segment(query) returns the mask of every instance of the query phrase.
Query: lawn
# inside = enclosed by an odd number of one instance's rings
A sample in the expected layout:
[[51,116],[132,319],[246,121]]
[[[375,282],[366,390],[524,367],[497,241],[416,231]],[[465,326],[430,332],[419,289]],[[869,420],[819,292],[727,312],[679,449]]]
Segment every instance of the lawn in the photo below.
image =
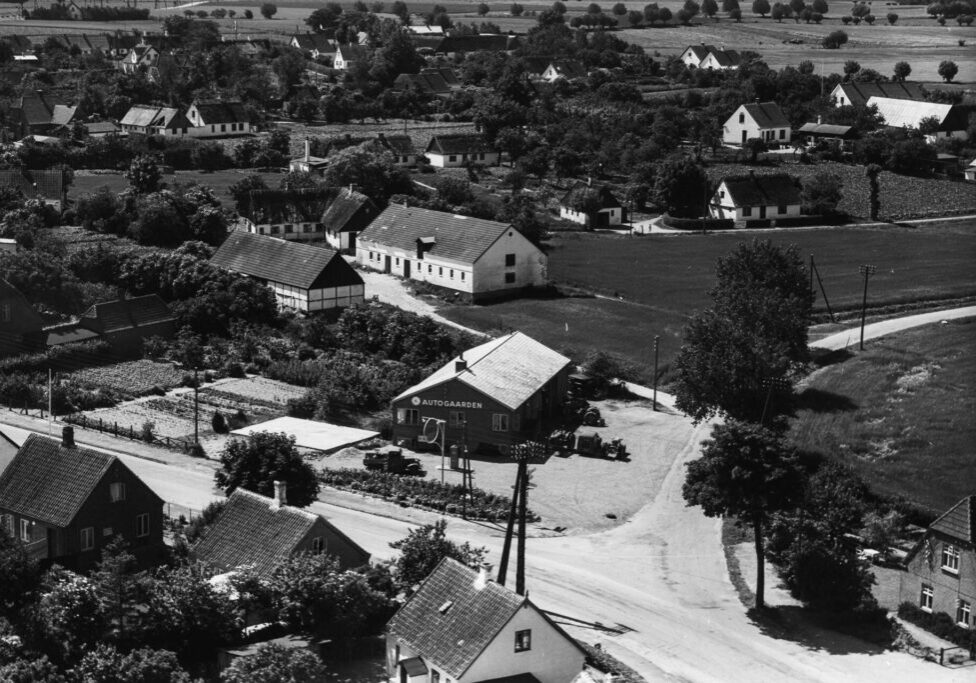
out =
[[[193,171],[177,171],[171,175],[163,175],[162,180],[166,185],[194,183],[212,188],[220,199],[230,203],[231,197],[228,191],[229,187],[255,171],[247,169],[229,169],[222,171],[213,172]],[[107,187],[113,192],[120,192],[128,187],[128,182],[121,172],[95,173],[80,171],[75,173],[74,181],[69,189],[69,199],[74,199],[96,191],[103,187]],[[256,173],[263,177],[269,187],[277,187],[284,174],[271,172]]]
[[976,358],[971,351],[976,347],[976,321],[972,319],[910,330],[871,342],[867,350],[842,362],[822,368],[807,379],[803,402],[807,407],[800,410],[793,423],[792,438],[799,447],[821,452],[851,465],[878,494],[902,497],[933,512],[942,512],[962,498],[976,492],[976,469],[972,461],[972,445],[976,439]]

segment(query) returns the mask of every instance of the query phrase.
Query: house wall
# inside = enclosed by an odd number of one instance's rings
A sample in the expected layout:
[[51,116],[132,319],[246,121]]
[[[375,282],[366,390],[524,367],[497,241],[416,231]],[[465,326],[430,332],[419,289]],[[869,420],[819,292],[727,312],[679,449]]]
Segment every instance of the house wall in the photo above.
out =
[[309,313],[356,305],[365,302],[364,285],[356,285],[308,290],[283,283],[268,281],[267,286],[271,288],[280,306]]
[[[584,654],[548,622],[531,605],[520,609],[458,681],[458,683],[476,683],[480,681],[526,673],[532,674],[542,683],[570,683],[583,670]],[[515,652],[516,631],[531,630],[531,647],[528,651]]]
[[418,260],[416,250],[408,251],[369,241],[357,240],[356,247],[357,261],[361,266],[382,272],[386,272],[403,277],[407,277],[407,269],[411,279],[467,293],[473,293],[473,264],[441,258],[429,252],[425,252],[422,258]]
[[499,152],[489,152],[473,154],[460,154],[450,155],[442,154],[432,151],[428,151],[426,155],[431,166],[443,168],[452,167],[459,167],[470,161],[471,163],[479,165],[494,166],[499,164],[500,156]]
[[358,231],[351,231],[326,230],[325,235],[325,240],[332,248],[345,253],[352,253],[356,251]]
[[13,290],[8,290],[5,285],[0,285],[0,344],[0,357],[34,351],[43,348],[45,336],[42,330],[42,321],[40,317],[26,301],[23,297]]
[[[474,295],[503,292],[509,290],[516,290],[531,286],[544,286],[547,281],[547,258],[545,254],[515,229],[510,227],[474,264]],[[515,254],[515,267],[510,267],[505,265],[507,254]],[[506,282],[506,274],[514,274],[514,281]]]
[[742,132],[746,132],[745,139],[761,138],[770,143],[788,144],[791,139],[791,129],[787,127],[769,128],[761,128],[743,107],[739,107],[725,123],[723,127],[723,140],[726,144],[739,145],[743,144]]
[[322,538],[324,543],[324,552],[337,558],[339,563],[340,569],[345,570],[361,567],[369,561],[369,554],[338,533],[327,523],[323,519],[319,518],[305,537],[296,546],[293,552],[313,552],[314,538]]
[[[193,125],[187,129],[187,135],[191,137],[202,138],[218,137],[238,135],[243,135],[251,132],[251,127],[250,123],[244,122],[226,122],[201,125]],[[190,123],[194,123],[193,118]]]
[[242,217],[242,223],[248,232],[256,234],[268,235],[292,241],[306,242],[311,241],[321,241],[326,235],[323,224],[318,222],[269,224],[256,224],[246,217]]
[[698,67],[701,63],[699,59],[695,53],[690,50],[686,50],[681,56],[681,60],[686,66],[691,67]]
[[[968,626],[976,626],[976,576],[976,549],[969,547],[959,541],[937,535],[930,531],[918,551],[908,563],[907,571],[900,575],[900,601],[920,606],[923,583],[933,588],[933,602],[931,611],[948,613],[955,621],[957,617],[958,600],[967,601],[971,607],[971,616]],[[947,544],[952,544],[961,551],[958,574],[942,568],[942,557],[943,547]],[[927,558],[926,546],[931,547],[931,556]]]
[[[560,208],[560,217],[581,225],[592,226],[600,221],[594,222],[590,215],[561,205]],[[597,213],[607,215],[608,219],[606,225],[621,225],[623,217],[623,212],[622,208],[608,208],[599,210]]]

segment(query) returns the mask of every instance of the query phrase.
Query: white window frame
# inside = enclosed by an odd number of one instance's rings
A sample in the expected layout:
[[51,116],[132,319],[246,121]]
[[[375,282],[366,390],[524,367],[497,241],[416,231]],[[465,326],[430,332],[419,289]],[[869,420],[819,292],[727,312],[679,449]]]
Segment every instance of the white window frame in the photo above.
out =
[[122,502],[126,500],[126,486],[124,482],[112,482],[110,485],[110,498],[112,502]]
[[509,432],[509,415],[502,413],[492,413],[492,432]]
[[397,412],[397,422],[400,424],[414,426],[419,426],[420,420],[419,410],[415,408],[400,408]]
[[963,600],[958,600],[956,620],[958,626],[959,625],[968,628],[970,627],[972,607],[970,602]]
[[317,536],[312,539],[311,550],[313,553],[318,554],[325,552],[326,548],[326,539],[322,536]]
[[531,651],[531,629],[524,629],[516,631],[515,635],[514,652],[518,653]]
[[95,542],[94,527],[85,527],[80,530],[81,546],[81,551],[93,550],[95,546]]
[[150,525],[148,513],[141,513],[136,516],[136,536],[140,538],[149,536],[149,529]]
[[31,541],[31,521],[27,519],[21,518],[20,521],[20,540],[26,543]]
[[925,611],[932,612],[932,608],[934,597],[934,591],[932,586],[927,584],[922,584],[921,588],[920,603],[920,608]]
[[941,567],[943,571],[955,574],[959,573],[960,554],[960,549],[953,544],[945,543],[942,548],[942,556]]

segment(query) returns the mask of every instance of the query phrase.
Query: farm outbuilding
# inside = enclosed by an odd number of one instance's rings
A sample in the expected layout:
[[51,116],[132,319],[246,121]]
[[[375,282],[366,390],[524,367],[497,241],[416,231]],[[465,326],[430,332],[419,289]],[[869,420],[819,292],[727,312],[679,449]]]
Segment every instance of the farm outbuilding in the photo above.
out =
[[520,332],[514,332],[469,349],[416,385],[404,391],[392,400],[393,433],[395,442],[415,447],[424,432],[424,421],[428,418],[443,420],[446,444],[466,444],[469,450],[485,449],[506,452],[512,445],[539,438],[550,431],[567,395],[571,363],[569,359]]
[[307,313],[335,310],[364,302],[364,284],[362,278],[335,250],[322,246],[315,246],[244,232],[234,232],[224,242],[210,260],[212,265],[257,279],[272,289],[280,306]]

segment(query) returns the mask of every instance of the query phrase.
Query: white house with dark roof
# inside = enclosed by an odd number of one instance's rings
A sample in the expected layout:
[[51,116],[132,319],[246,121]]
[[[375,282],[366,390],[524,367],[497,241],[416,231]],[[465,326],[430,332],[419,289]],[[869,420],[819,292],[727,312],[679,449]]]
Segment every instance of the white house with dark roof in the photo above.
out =
[[311,58],[316,59],[322,58],[333,59],[336,51],[336,42],[334,38],[330,38],[320,33],[294,34],[289,44],[293,47],[300,49],[307,53]]
[[336,46],[333,64],[333,68],[337,70],[349,70],[355,64],[369,59],[369,49],[364,45],[353,43]]
[[430,165],[441,168],[462,166],[467,163],[490,166],[498,165],[500,161],[500,153],[489,146],[483,135],[479,133],[462,133],[460,134],[445,134],[435,135],[428,143],[425,153],[429,161]]
[[335,556],[343,570],[361,567],[369,562],[370,555],[341,531],[322,516],[287,504],[287,490],[284,482],[275,482],[275,497],[271,498],[239,488],[232,493],[217,517],[191,549],[190,553],[193,560],[202,562],[220,571],[231,571],[247,567],[260,576],[270,576],[277,567],[291,556],[302,552],[318,554],[323,553]]
[[973,160],[964,170],[964,176],[965,180],[970,181],[976,181],[976,160]]
[[393,155],[394,164],[400,167],[407,167],[416,165],[417,161],[417,153],[410,136],[405,134],[389,135],[379,132],[376,142]]
[[585,652],[578,643],[554,622],[528,598],[492,581],[483,570],[479,573],[450,558],[445,558],[393,617],[387,627],[387,674],[391,683],[484,683],[488,682],[523,683],[571,683],[583,671]]
[[360,266],[468,294],[475,300],[514,294],[531,287],[544,286],[547,281],[547,258],[542,251],[509,224],[425,209],[390,204],[357,238],[356,257]]
[[161,107],[153,105],[132,105],[119,123],[122,130],[127,133],[134,133],[146,135],[157,135],[171,137],[181,137],[187,135],[191,124],[183,114],[177,109],[169,107]]
[[594,187],[588,182],[578,182],[561,198],[559,205],[561,218],[589,227],[607,227],[619,225],[625,220],[625,211],[623,206],[613,193],[611,189],[605,185]]
[[764,140],[768,145],[787,144],[791,141],[791,127],[789,121],[776,103],[772,102],[765,103],[754,103],[741,105],[723,125],[723,143],[740,146],[745,144],[748,139],[757,138]]
[[701,44],[689,46],[682,52],[679,58],[684,64],[690,68],[716,69],[721,70],[737,68],[742,62],[741,56],[737,51],[718,49],[714,45]]
[[571,360],[521,332],[514,332],[467,350],[417,384],[402,392],[391,401],[394,441],[413,447],[422,431],[424,417],[444,420],[446,444],[466,444],[471,451],[484,449],[505,451],[514,444],[537,439],[551,431],[554,419],[558,418],[568,389],[568,378],[572,368]]
[[332,200],[320,219],[323,227],[326,241],[331,247],[341,252],[355,255],[358,235],[367,228],[380,212],[375,203],[367,196],[350,188],[343,188],[336,192]]
[[855,105],[860,106],[867,105],[870,97],[880,97],[904,100],[925,101],[925,93],[919,83],[904,81],[872,82],[846,81],[838,84],[831,92],[830,96],[836,107]]
[[211,258],[210,263],[218,267],[252,277],[272,289],[280,306],[306,313],[335,310],[364,302],[364,281],[338,252],[323,246],[315,246],[244,232],[232,232]]
[[709,205],[709,212],[713,218],[730,219],[736,222],[794,217],[799,216],[801,212],[801,192],[798,179],[785,173],[763,175],[751,173],[747,175],[723,177]]
[[190,123],[189,135],[193,137],[216,137],[242,135],[252,132],[252,127],[246,111],[241,101],[237,100],[197,100],[188,108],[186,116]]

